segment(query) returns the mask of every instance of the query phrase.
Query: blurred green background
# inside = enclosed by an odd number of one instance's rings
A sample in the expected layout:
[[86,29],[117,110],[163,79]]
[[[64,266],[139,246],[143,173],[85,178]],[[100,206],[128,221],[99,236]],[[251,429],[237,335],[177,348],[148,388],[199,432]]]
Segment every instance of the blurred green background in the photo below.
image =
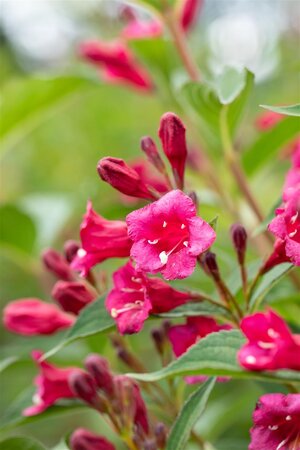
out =
[[[39,258],[42,249],[49,246],[60,249],[65,239],[78,238],[79,225],[88,198],[92,199],[96,210],[107,218],[124,218],[131,208],[122,204],[117,193],[99,179],[96,170],[97,161],[106,154],[130,160],[140,156],[139,139],[145,134],[156,138],[160,115],[167,110],[182,111],[176,99],[183,75],[173,55],[160,73],[156,63],[148,67],[157,82],[157,93],[145,95],[126,87],[103,84],[94,68],[89,68],[76,57],[76,47],[81,40],[91,37],[113,38],[123,26],[120,17],[121,3],[112,1],[1,1],[1,91],[1,268],[0,279],[2,308],[9,300],[30,296],[48,300],[54,280],[43,271]],[[291,104],[299,100],[299,2],[292,0],[241,0],[237,1],[208,0],[190,37],[191,47],[206,78],[210,79],[225,63],[245,65],[255,71],[257,80],[235,140],[241,151],[260,137],[254,126],[254,119],[260,111],[258,104]],[[206,414],[196,427],[216,445],[217,450],[245,450],[247,446],[252,411],[258,396],[266,390],[272,391],[272,386],[240,381],[219,385],[214,393]],[[3,371],[1,383],[1,409],[3,414],[22,392],[30,386],[36,371],[28,356],[32,348],[50,349],[60,337],[29,339],[13,335],[1,330],[2,358],[18,355],[20,359]],[[84,408],[67,413],[63,418],[50,415],[22,426],[4,430],[3,436],[21,434],[33,436],[52,447],[76,426],[87,426],[111,436],[103,422]],[[236,263],[227,238],[232,219],[222,208],[217,196],[206,186],[202,175],[190,171],[191,186],[199,193],[201,215],[208,220],[219,214],[217,250],[224,271],[230,272]],[[279,197],[288,162],[279,159],[277,151],[249,181],[266,215]],[[55,355],[54,361],[65,365],[81,364],[89,349],[106,353],[116,370],[127,370],[117,360],[105,337],[96,336],[70,346]],[[230,194],[235,198],[245,221],[252,219],[247,207],[238,198],[213,143],[204,142],[214,161],[216,173]],[[129,338],[133,346],[140,353],[151,371],[160,364],[149,339],[149,331],[153,325],[148,323],[140,335]],[[190,286],[211,290],[211,284],[197,271],[188,282]],[[273,295],[272,300],[280,299],[287,293],[295,293],[287,280]],[[291,321],[299,311],[299,302],[284,307]],[[103,267],[109,274],[120,265],[121,261],[104,262]],[[194,146],[202,146],[192,135],[188,129],[188,138]],[[164,91],[166,70],[171,92]],[[254,250],[249,256],[249,260],[258,258]],[[177,285],[186,286],[182,281]]]

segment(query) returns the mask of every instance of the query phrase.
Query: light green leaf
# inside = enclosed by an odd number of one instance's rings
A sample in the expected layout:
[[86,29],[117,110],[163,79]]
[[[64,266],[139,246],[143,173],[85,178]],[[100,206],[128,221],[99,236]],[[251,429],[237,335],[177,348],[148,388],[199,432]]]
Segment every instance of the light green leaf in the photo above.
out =
[[166,450],[183,450],[194,425],[204,410],[211,392],[215,384],[215,378],[208,380],[195,391],[192,394],[187,400],[183,406],[171,430],[167,443]]
[[226,317],[227,315],[226,310],[220,306],[211,303],[207,301],[203,300],[204,301],[192,303],[192,302],[186,304],[178,307],[170,311],[165,313],[159,314],[159,317],[170,318],[184,317],[193,316],[210,316],[212,315],[222,317]]
[[246,83],[244,70],[239,70],[233,67],[225,67],[221,73],[216,77],[214,85],[220,102],[224,105],[230,104],[234,101],[244,88]]
[[143,381],[149,382],[177,376],[188,375],[228,376],[235,378],[248,379],[258,379],[266,381],[282,383],[287,382],[300,382],[300,373],[295,371],[289,371],[283,370],[271,372],[254,372],[243,370],[239,365],[237,361],[237,352],[246,341],[240,331],[235,330],[229,331],[222,331],[208,335],[189,348],[183,355],[165,367],[155,372],[144,374],[128,374],[133,378]]
[[1,224],[0,233],[0,241],[4,244],[14,247],[25,252],[30,253],[34,247],[36,235],[36,228],[31,218],[19,208],[11,204],[7,204],[0,207]]
[[245,151],[242,157],[242,163],[247,175],[253,175],[267,163],[271,159],[276,155],[276,153],[292,140],[299,132],[299,121],[292,117],[287,117],[281,121],[270,130],[262,133],[256,141],[247,149]]
[[260,105],[260,107],[280,114],[291,116],[295,116],[299,117],[300,115],[300,103],[296,104],[295,104],[287,106],[278,106]]
[[4,450],[46,450],[46,448],[39,443],[39,442],[27,437],[12,437],[14,438],[9,438],[1,442],[0,443],[1,449]]
[[99,333],[106,332],[114,328],[114,321],[108,313],[105,307],[104,302],[105,296],[103,296],[98,299],[84,308],[79,315],[75,323],[63,337],[62,341],[55,347],[49,351],[44,355],[44,359],[46,359],[54,354],[61,349],[75,340]]
[[267,294],[271,289],[274,286],[286,275],[288,274],[293,267],[293,265],[289,263],[284,263],[276,266],[264,275],[262,281],[254,292],[250,300],[250,306],[256,309]]
[[0,373],[2,373],[5,369],[9,367],[13,364],[18,361],[18,357],[14,356],[10,356],[0,361]]

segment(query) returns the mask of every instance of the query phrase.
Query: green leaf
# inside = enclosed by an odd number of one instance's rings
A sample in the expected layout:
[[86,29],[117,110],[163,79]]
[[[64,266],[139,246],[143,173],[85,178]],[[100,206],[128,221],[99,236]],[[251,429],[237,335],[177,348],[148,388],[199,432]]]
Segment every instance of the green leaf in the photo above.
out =
[[247,175],[252,175],[260,169],[271,159],[276,155],[277,151],[281,149],[299,133],[299,122],[292,117],[287,117],[281,121],[275,126],[272,129],[261,134],[257,140],[245,151],[242,157],[242,163]]
[[245,342],[245,339],[240,331],[236,330],[230,331],[222,331],[208,335],[189,348],[183,355],[165,367],[155,372],[144,374],[129,374],[131,377],[141,381],[150,382],[172,377],[186,375],[230,376],[234,378],[249,379],[255,379],[280,383],[289,382],[300,382],[300,372],[283,370],[272,372],[253,372],[242,369],[237,362],[237,352]]
[[114,321],[108,313],[105,307],[104,302],[105,296],[101,297],[84,308],[79,315],[75,323],[63,337],[62,341],[55,347],[49,351],[44,355],[44,359],[46,359],[54,354],[61,349],[75,340],[99,333],[106,332],[114,328]]
[[287,106],[278,106],[260,105],[260,107],[280,114],[291,116],[295,116],[299,117],[300,115],[300,103],[296,104],[295,104]]
[[0,361],[0,373],[1,373],[6,370],[5,369],[9,367],[18,361],[18,357],[14,356],[10,356]]
[[264,275],[262,281],[254,292],[250,300],[250,306],[256,309],[269,291],[270,291],[272,287],[276,285],[282,278],[288,274],[293,267],[293,265],[289,263],[284,263],[276,266]]
[[194,303],[192,302],[186,304],[178,307],[170,311],[165,313],[159,314],[159,317],[168,318],[172,318],[194,316],[210,316],[212,315],[222,317],[227,316],[225,309],[220,306],[211,303],[207,301],[203,300],[204,301]]
[[1,107],[5,113],[2,117],[0,133],[1,141],[1,149],[2,153],[12,148],[29,133],[68,102],[73,101],[78,93],[88,90],[94,84],[89,80],[77,77],[59,77],[46,79],[29,78],[25,81],[21,78],[8,83],[3,90],[3,95]]
[[204,410],[211,392],[215,384],[215,378],[208,380],[195,391],[192,394],[187,400],[183,406],[171,430],[167,443],[166,450],[183,450],[194,425]]
[[30,253],[34,246],[36,235],[36,228],[31,218],[19,208],[11,204],[7,204],[0,207],[1,224],[0,233],[0,241],[4,244],[17,248],[20,250]]
[[76,409],[82,409],[87,407],[84,404],[77,401],[65,401],[65,403],[60,405],[55,405],[49,408],[42,413],[34,416],[26,417],[22,415],[22,412],[33,403],[32,399],[35,392],[35,388],[31,387],[20,394],[4,413],[0,420],[0,429],[8,429],[12,427],[24,425],[34,423],[38,421],[47,419],[58,415],[67,413],[72,412]]
[[214,83],[217,95],[221,104],[226,105],[232,103],[242,91],[244,88],[246,83],[244,70],[239,70],[233,67],[225,67],[221,73],[217,76]]
[[12,437],[14,438],[9,438],[1,442],[0,443],[1,449],[4,450],[46,450],[46,448],[39,443],[39,442],[27,437]]

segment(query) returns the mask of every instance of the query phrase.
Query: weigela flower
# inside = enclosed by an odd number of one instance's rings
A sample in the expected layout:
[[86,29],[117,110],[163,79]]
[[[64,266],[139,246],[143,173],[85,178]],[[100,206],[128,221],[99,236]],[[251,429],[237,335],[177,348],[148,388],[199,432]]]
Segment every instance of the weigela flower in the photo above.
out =
[[185,127],[179,117],[173,113],[167,112],[161,117],[159,130],[158,132],[164,152],[168,159],[171,165],[177,185],[181,190],[184,183],[184,172],[187,155],[187,151],[185,133]]
[[64,311],[66,311],[78,315],[82,308],[96,299],[96,293],[91,291],[84,283],[80,282],[72,282],[58,281],[54,286],[51,293],[52,297],[57,301]]
[[40,370],[40,374],[36,377],[34,382],[37,387],[37,391],[33,398],[34,405],[22,411],[24,416],[30,416],[38,414],[47,409],[61,399],[74,398],[75,396],[71,390],[68,382],[70,375],[76,372],[81,372],[81,370],[75,367],[59,368],[45,361],[39,361],[43,355],[41,351],[32,351],[32,357],[36,362]]
[[161,36],[163,31],[163,27],[161,22],[155,19],[150,20],[146,21],[147,20],[141,20],[136,17],[132,17],[132,18],[125,27],[122,31],[121,35],[125,38],[129,40],[134,39],[140,39],[155,38]]
[[26,298],[10,302],[5,308],[3,314],[3,319],[4,325],[7,329],[16,333],[29,336],[40,335],[47,335],[52,334],[62,329],[70,327],[74,322],[74,317],[62,311],[55,305],[47,303],[35,298]]
[[82,43],[79,50],[81,56],[86,60],[92,63],[102,69],[102,74],[104,79],[109,82],[122,83],[128,84],[136,88],[146,91],[152,90],[153,86],[151,79],[147,72],[135,59],[133,55],[126,45],[120,41],[109,42],[95,41],[87,41]]
[[245,317],[241,322],[241,329],[248,341],[240,350],[238,354],[239,363],[248,370],[260,371],[265,370],[275,370],[284,368],[296,370],[300,370],[300,335],[293,335],[284,320],[270,309],[265,313],[258,313]]
[[101,436],[93,433],[83,428],[78,428],[72,435],[70,439],[70,445],[72,450],[115,450],[114,444],[113,446],[108,440]]
[[260,271],[261,274],[263,274],[270,270],[277,265],[281,264],[285,262],[290,262],[290,258],[286,255],[285,246],[285,241],[280,239],[276,239],[273,249],[272,253],[264,264]]
[[153,273],[161,272],[165,279],[185,278],[192,274],[195,268],[197,256],[207,250],[214,242],[216,235],[212,227],[201,218],[196,216],[196,208],[191,198],[179,190],[175,190],[168,193],[158,200],[129,214],[126,219],[129,236],[132,240],[131,256],[135,260],[138,270]]
[[284,115],[271,111],[265,111],[259,115],[256,119],[255,124],[257,129],[261,131],[267,131],[271,129],[284,118]]
[[58,278],[66,281],[70,281],[74,279],[74,275],[67,260],[58,252],[55,250],[50,248],[43,251],[42,256],[42,260],[47,270],[49,271]]
[[150,278],[141,272],[136,270],[130,262],[124,266],[117,270],[113,275],[114,288],[111,290],[106,299],[106,306],[112,317],[116,320],[119,332],[128,334],[135,333],[141,330],[145,321],[148,317],[150,313],[156,314],[169,311],[186,302],[191,298],[191,294],[179,291],[173,288],[159,278]]
[[[198,317],[188,317],[186,320],[186,324],[171,326],[168,331],[168,336],[172,346],[175,356],[178,357],[184,353],[194,344],[200,339],[213,332],[217,332],[221,330],[227,330],[231,329],[231,325],[220,325],[211,317],[196,316]],[[199,376],[191,376],[185,377],[185,381],[190,384],[206,381],[207,377],[205,376]],[[220,377],[218,381],[224,381],[228,379],[225,377]]]
[[117,257],[124,257],[129,256],[131,243],[127,233],[127,226],[125,222],[113,220],[112,221],[104,219],[93,210],[91,202],[88,202],[87,206],[87,210],[80,228],[80,233],[82,248],[78,250],[77,255],[73,260],[71,264],[72,268],[81,272],[82,276],[86,276],[92,267],[108,258]]
[[300,266],[300,187],[292,196],[284,207],[277,210],[277,215],[271,222],[268,228],[274,235],[285,243],[285,252],[287,256],[294,265]]
[[182,27],[183,28],[185,32],[189,31],[196,20],[200,10],[204,3],[204,0],[182,0],[181,3],[182,3],[180,13],[180,20]]
[[300,394],[290,394],[286,395],[278,393],[274,394],[266,394],[260,397],[253,415],[254,427],[250,430],[251,436],[251,442],[248,450],[298,450],[300,447]]
[[136,198],[140,198],[150,200],[155,200],[156,198],[146,184],[147,180],[143,179],[135,169],[127,164],[122,159],[110,157],[103,157],[98,163],[97,168],[100,178],[122,193]]

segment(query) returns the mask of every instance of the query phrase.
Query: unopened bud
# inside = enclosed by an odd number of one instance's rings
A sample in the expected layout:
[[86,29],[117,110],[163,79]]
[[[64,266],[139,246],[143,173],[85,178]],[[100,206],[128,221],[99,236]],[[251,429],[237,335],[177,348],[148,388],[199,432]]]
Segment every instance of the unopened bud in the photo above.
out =
[[198,208],[199,204],[199,200],[197,195],[195,191],[193,191],[188,194],[189,196],[192,200],[196,208]]
[[165,335],[164,331],[159,328],[156,328],[151,331],[151,335],[158,353],[161,355],[164,353],[164,347]]
[[125,428],[130,428],[134,422],[136,411],[136,405],[134,397],[134,383],[131,379],[124,375],[118,375],[114,377],[114,383],[116,396],[118,400],[119,404],[120,411],[122,412],[123,424]]
[[162,423],[160,422],[155,425],[154,432],[156,439],[156,441],[158,448],[162,449],[165,448],[167,440],[167,430],[166,426]]
[[148,136],[146,136],[141,139],[141,148],[146,155],[147,155],[148,159],[159,172],[164,174],[166,171],[165,165],[161,157],[160,156],[156,145],[152,138]]
[[68,381],[71,391],[79,398],[86,402],[86,403],[95,407],[103,412],[105,411],[104,405],[103,405],[101,400],[97,393],[96,385],[92,377],[88,373],[81,371],[76,371],[71,374]]
[[238,224],[234,224],[231,228],[231,235],[233,244],[237,253],[239,264],[243,265],[244,263],[245,255],[247,244],[247,233],[245,229],[242,225]]
[[84,307],[95,299],[96,295],[87,288],[86,285],[80,282],[74,282],[58,281],[54,286],[51,294],[54,299],[58,302],[65,311],[73,313],[77,315],[81,310]]
[[77,255],[77,253],[80,248],[80,244],[73,240],[69,240],[65,242],[64,247],[64,252],[66,260],[67,260],[70,264],[73,260]]
[[115,450],[115,447],[107,440],[103,437],[95,434],[85,429],[81,428],[75,431],[72,435],[70,439],[70,446],[72,450]]
[[124,160],[118,158],[106,157],[100,160],[97,167],[98,173],[101,179],[106,182],[119,191],[124,194],[138,198],[141,198],[151,200],[155,200],[156,198],[142,180],[138,173],[132,168],[127,165]]
[[185,127],[179,117],[173,113],[169,112],[162,116],[158,133],[162,144],[163,149],[171,165],[176,183],[178,188],[182,189],[184,184],[184,172],[187,155],[187,151],[185,133]]
[[113,377],[110,371],[110,368],[107,360],[104,358],[96,354],[91,354],[86,358],[85,362],[85,366],[88,371],[93,378],[98,388],[102,390],[107,394],[111,396],[114,392]]
[[204,270],[216,280],[219,280],[220,276],[219,269],[216,259],[216,257],[215,253],[209,251],[204,255],[203,262],[204,266]]
[[179,19],[182,27],[185,32],[189,31],[189,30],[195,22],[200,10],[200,9],[204,3],[204,0],[182,0],[182,8],[180,12],[180,16]]
[[57,277],[66,281],[70,281],[74,279],[72,271],[70,268],[68,263],[64,257],[59,253],[53,249],[46,249],[42,254],[42,259],[45,267]]

